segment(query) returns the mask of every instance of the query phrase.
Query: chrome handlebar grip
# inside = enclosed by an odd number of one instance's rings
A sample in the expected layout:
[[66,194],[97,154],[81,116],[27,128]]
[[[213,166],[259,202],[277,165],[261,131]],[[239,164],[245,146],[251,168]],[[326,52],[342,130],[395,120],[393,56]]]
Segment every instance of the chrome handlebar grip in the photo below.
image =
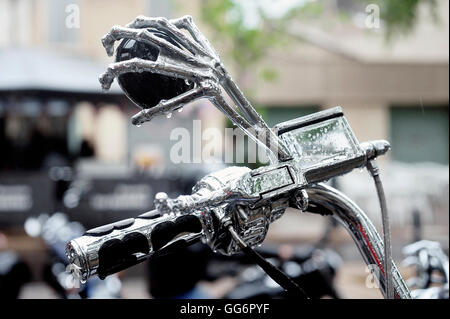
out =
[[[286,180],[290,175],[288,168],[283,167],[252,171],[245,167],[229,167],[205,176],[194,186],[192,195],[182,195],[173,199],[162,193],[158,193],[155,199],[156,210],[128,219],[89,230],[83,236],[70,241],[66,247],[66,254],[70,262],[79,273],[80,280],[84,281],[95,274],[102,278],[136,264],[151,256],[158,255],[172,247],[190,243],[200,238],[214,250],[226,255],[232,255],[241,249],[229,235],[228,226],[232,225],[247,244],[253,247],[262,243],[265,238],[270,223],[279,218],[288,206],[291,193],[296,190],[295,183]],[[284,191],[278,187],[284,187]]]
[[102,226],[89,230],[82,236],[67,243],[66,248],[66,254],[76,273],[80,281],[84,282],[90,277],[97,275],[102,279],[109,275],[139,263],[156,254],[161,255],[173,248],[187,245],[201,238],[202,228],[200,213],[196,212],[189,215],[171,214],[161,215],[156,211],[151,211],[137,217]]

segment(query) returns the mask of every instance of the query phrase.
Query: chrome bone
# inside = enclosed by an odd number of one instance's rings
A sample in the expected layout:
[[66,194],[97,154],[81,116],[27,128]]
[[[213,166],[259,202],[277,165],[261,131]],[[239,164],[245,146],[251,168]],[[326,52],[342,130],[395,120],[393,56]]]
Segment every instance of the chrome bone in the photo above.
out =
[[[268,126],[259,114],[245,97],[223,65],[218,54],[207,39],[200,31],[194,23],[192,17],[188,16],[170,20],[162,17],[152,18],[139,15],[135,20],[124,27],[115,25],[101,40],[109,56],[114,55],[114,42],[124,39],[131,39],[144,42],[159,49],[159,55],[155,62],[137,58],[110,64],[106,71],[98,78],[104,90],[108,90],[115,78],[124,73],[137,72],[152,72],[186,80],[195,83],[194,88],[169,100],[163,101],[151,108],[142,110],[132,118],[132,124],[139,125],[150,120],[154,117],[167,114],[187,104],[200,98],[207,98],[236,125],[244,131],[258,143],[267,148],[273,162],[280,160],[287,160],[289,156],[285,145]],[[156,29],[184,47],[180,48],[154,34],[149,28]],[[222,87],[236,105],[240,113],[228,103],[222,92]],[[190,36],[186,35],[182,30],[187,30]]]
[[[389,150],[389,142],[377,141],[359,144],[339,107],[320,112],[301,118],[281,123],[271,130],[244,96],[224,67],[217,53],[188,15],[179,19],[151,18],[140,16],[125,27],[115,26],[102,40],[108,55],[114,55],[114,42],[126,38],[145,42],[158,47],[160,53],[156,61],[135,59],[111,64],[100,79],[103,88],[108,90],[114,78],[124,73],[148,71],[193,81],[195,85],[193,89],[168,101],[162,101],[155,107],[143,110],[133,117],[133,124],[139,124],[148,121],[155,116],[162,115],[199,98],[206,97],[234,123],[256,141],[265,146],[271,154],[271,165],[252,170],[245,167],[232,167],[207,175],[194,186],[192,195],[185,195],[172,199],[160,192],[155,199],[156,210],[131,219],[99,227],[68,243],[66,253],[70,262],[76,265],[83,275],[84,280],[96,274],[103,277],[157,254],[164,249],[182,242],[190,242],[200,238],[214,250],[230,256],[239,250],[239,245],[231,238],[228,230],[230,226],[243,241],[251,247],[261,244],[265,238],[270,223],[281,217],[287,207],[291,206],[306,211],[327,215],[333,215],[341,221],[353,237],[367,264],[380,266],[381,271],[374,275],[379,278],[381,291],[385,294],[385,280],[381,263],[383,242],[363,211],[341,193],[319,183],[333,177],[344,174],[355,168],[365,166],[367,162]],[[138,250],[130,252],[128,258],[118,259],[123,265],[113,265],[108,269],[102,269],[100,251],[107,244],[112,242],[127,245],[127,239]],[[186,217],[195,222],[174,237],[162,241],[153,235],[159,230],[161,225],[174,224]],[[409,290],[393,263],[396,296],[400,298],[411,298]],[[324,154],[319,154],[305,145],[300,145],[309,128],[318,132],[324,132],[323,136],[314,135],[316,146],[321,146]],[[187,50],[182,50],[146,29],[155,28],[180,43]],[[222,88],[231,98],[239,110],[229,105],[222,93]],[[341,137],[342,145],[328,138],[331,132]],[[183,33],[182,29],[187,30],[190,36]]]

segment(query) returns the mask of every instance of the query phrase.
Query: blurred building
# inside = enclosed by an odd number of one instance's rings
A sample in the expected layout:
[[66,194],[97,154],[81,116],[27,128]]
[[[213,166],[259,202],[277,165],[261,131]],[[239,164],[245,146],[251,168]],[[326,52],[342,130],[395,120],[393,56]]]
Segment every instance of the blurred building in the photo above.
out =
[[[137,110],[122,94],[116,84],[108,95],[102,92],[96,78],[112,60],[105,53],[99,39],[114,25],[128,23],[138,15],[175,17],[190,13],[205,32],[199,17],[200,0],[188,1],[131,0],[127,1],[109,0],[0,0],[0,130],[0,141],[2,150],[8,150],[0,160],[2,170],[21,169],[35,169],[42,166],[69,165],[81,158],[92,158],[91,164],[82,166],[94,174],[106,169],[105,163],[112,165],[110,171],[118,172],[136,165],[141,167],[170,165],[168,135],[171,129],[182,126],[192,130],[192,119],[204,118],[209,126],[223,127],[225,123],[223,116],[205,101],[174,116],[169,120],[159,118],[140,128],[131,127],[129,119]],[[277,81],[263,83],[255,81],[254,101],[265,109],[264,116],[270,125],[340,104],[360,141],[383,138],[389,140],[393,147],[386,162],[433,163],[441,170],[448,171],[449,149],[448,131],[449,77],[449,34],[448,1],[440,0],[438,4],[439,23],[425,10],[420,11],[417,25],[411,33],[389,44],[385,43],[382,29],[369,29],[364,24],[364,7],[350,6],[344,1],[330,1],[331,15],[337,6],[348,11],[350,21],[323,28],[321,22],[307,24],[297,21],[290,28],[291,44],[281,49],[269,51],[269,57],[260,65],[269,65],[278,71]],[[396,188],[405,189],[404,184],[424,184],[413,173]],[[214,43],[220,53],[222,43]],[[448,211],[448,201],[443,206]],[[448,178],[445,187],[448,194]]]
[[[313,25],[304,25],[300,20],[291,27],[292,44],[283,50],[271,52],[266,62],[279,72],[277,81],[259,85],[255,91],[255,101],[267,107],[266,119],[272,124],[323,108],[338,105],[342,106],[360,141],[377,138],[389,139],[393,146],[392,159],[406,162],[429,161],[448,164],[448,1],[439,1],[439,23],[435,24],[425,10],[419,15],[419,22],[413,33],[386,46],[381,29],[369,29],[354,19],[352,23],[342,24],[325,30]],[[172,17],[190,13],[195,18],[200,1],[179,2],[146,0],[130,0],[124,6],[122,1],[52,0],[0,0],[0,40],[3,64],[8,67],[1,78],[0,87],[3,96],[1,105],[5,105],[4,91],[13,90],[17,76],[12,68],[25,72],[22,76],[36,75],[18,84],[29,90],[46,89],[54,92],[63,90],[75,92],[80,89],[85,93],[101,93],[96,78],[109,61],[99,40],[114,24],[126,24],[139,14]],[[68,54],[90,59],[91,67],[80,61],[73,62],[66,58]],[[23,48],[37,48],[52,52],[44,54],[38,51],[23,52]],[[349,13],[355,17],[362,14],[349,7]],[[43,66],[40,70],[27,68],[28,64]],[[21,69],[10,63],[10,59],[20,62]],[[61,73],[52,73],[54,68]],[[42,74],[48,78],[37,78]],[[123,154],[127,151],[117,150]]]
[[[192,132],[194,119],[205,119],[202,129],[226,126],[224,117],[207,102],[202,101],[167,119],[156,119],[138,129],[130,124],[130,117],[138,111],[115,84],[109,93],[102,92],[97,78],[113,60],[106,55],[99,39],[114,25],[124,25],[139,15],[176,17],[191,14],[202,31],[209,33],[200,20],[199,11],[202,1],[120,0],[0,0],[0,229],[20,224],[33,208],[33,214],[50,213],[62,207],[54,204],[55,199],[71,217],[83,213],[88,227],[135,215],[152,207],[152,198],[157,191],[166,191],[171,195],[189,191],[193,179],[182,181],[176,176],[158,176],[145,179],[129,172],[167,166],[179,168],[168,160],[171,144],[168,135],[173,128],[185,127]],[[359,140],[386,139],[392,143],[392,150],[382,162],[385,168],[383,177],[390,207],[396,258],[400,258],[399,248],[411,239],[411,230],[404,226],[412,223],[412,213],[419,210],[425,226],[422,237],[438,241],[448,250],[449,72],[449,1],[438,0],[438,22],[425,10],[420,11],[417,25],[413,31],[389,44],[385,43],[382,28],[369,29],[364,25],[365,7],[348,5],[358,1],[326,0],[330,15],[338,8],[346,10],[351,20],[323,28],[327,18],[307,24],[297,21],[288,29],[292,42],[282,49],[272,50],[260,66],[268,65],[278,72],[277,80],[265,83],[255,80],[253,100],[264,109],[265,120],[271,125],[340,104]],[[311,243],[323,230],[323,218],[316,216],[303,216],[291,211],[270,228],[268,239],[293,243]],[[338,180],[340,188],[360,205],[376,223],[380,219],[374,188],[366,175],[356,172]],[[20,235],[10,242],[13,249],[27,252],[31,264],[42,262],[44,247],[34,240],[19,240]],[[351,240],[338,234],[334,240],[334,246],[342,256],[360,258]],[[72,179],[67,166],[76,166],[80,179],[63,197],[58,185],[64,190]],[[221,52],[221,42],[213,44]],[[79,196],[85,191],[90,196]]]
[[383,138],[389,140],[393,147],[390,155],[391,159],[404,162],[423,162],[427,161],[448,164],[449,145],[448,134],[449,72],[449,39],[448,1],[440,1],[438,6],[439,20],[435,21],[425,9],[420,11],[417,25],[411,34],[397,39],[391,43],[385,43],[383,31],[379,29],[368,29],[363,23],[360,27],[357,23],[337,25],[330,29],[305,25],[299,21],[291,27],[290,34],[303,42],[289,47],[278,53],[273,53],[267,62],[280,71],[279,79],[274,83],[263,85],[257,92],[258,101],[271,107],[267,117],[274,122],[296,116],[296,107],[303,106],[319,108],[341,105],[351,125],[360,141]]

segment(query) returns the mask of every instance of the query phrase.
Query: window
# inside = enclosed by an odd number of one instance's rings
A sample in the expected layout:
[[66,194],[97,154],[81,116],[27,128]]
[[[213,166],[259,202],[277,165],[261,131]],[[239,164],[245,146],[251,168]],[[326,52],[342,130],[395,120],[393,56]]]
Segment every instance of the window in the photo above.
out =
[[391,116],[391,134],[392,156],[394,160],[406,162],[434,162],[448,164],[449,158],[449,118],[448,107],[402,107],[392,107],[390,112]]

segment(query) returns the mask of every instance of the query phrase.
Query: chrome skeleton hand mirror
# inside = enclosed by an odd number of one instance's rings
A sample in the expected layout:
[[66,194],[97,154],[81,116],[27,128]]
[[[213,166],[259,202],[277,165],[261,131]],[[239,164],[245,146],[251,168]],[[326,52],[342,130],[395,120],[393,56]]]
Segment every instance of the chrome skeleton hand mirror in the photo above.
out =
[[[114,45],[116,41],[122,40],[116,51],[116,62],[110,65],[107,70],[100,78],[103,89],[108,90],[116,77],[120,85],[130,99],[144,109],[132,118],[133,124],[140,125],[156,116],[167,115],[200,98],[207,98],[235,124],[243,130],[252,138],[269,149],[273,159],[277,157],[281,160],[286,160],[289,156],[284,144],[270,129],[259,114],[255,110],[232,79],[222,63],[219,56],[207,39],[199,30],[194,23],[192,17],[188,16],[172,20],[164,18],[151,18],[140,16],[125,27],[115,26],[103,37],[102,42],[109,56],[114,55]],[[235,104],[237,109],[228,103],[221,89],[226,92]]]
[[351,234],[368,264],[377,264],[381,271],[379,275],[383,294],[388,297],[409,298],[409,291],[390,257],[389,235],[384,246],[375,228],[362,211],[344,195],[320,183],[357,168],[367,166],[375,179],[379,176],[373,159],[384,154],[390,149],[389,142],[381,140],[359,144],[340,107],[336,107],[282,123],[271,129],[244,96],[223,65],[217,53],[189,16],[172,20],[139,16],[125,27],[115,26],[103,37],[102,42],[108,54],[113,56],[115,42],[122,40],[116,51],[116,59],[100,77],[101,86],[108,90],[116,77],[127,96],[143,109],[131,119],[134,125],[141,125],[156,116],[167,115],[200,98],[207,98],[236,125],[267,150],[271,164],[254,170],[244,167],[230,167],[205,176],[194,186],[192,195],[183,195],[173,199],[162,193],[156,194],[155,210],[130,219],[92,229],[83,236],[69,242],[66,251],[69,260],[81,270],[83,280],[95,274],[102,278],[150,257],[154,257],[200,239],[217,252],[227,255],[259,245],[264,241],[270,224],[281,217],[288,207],[338,218]]

